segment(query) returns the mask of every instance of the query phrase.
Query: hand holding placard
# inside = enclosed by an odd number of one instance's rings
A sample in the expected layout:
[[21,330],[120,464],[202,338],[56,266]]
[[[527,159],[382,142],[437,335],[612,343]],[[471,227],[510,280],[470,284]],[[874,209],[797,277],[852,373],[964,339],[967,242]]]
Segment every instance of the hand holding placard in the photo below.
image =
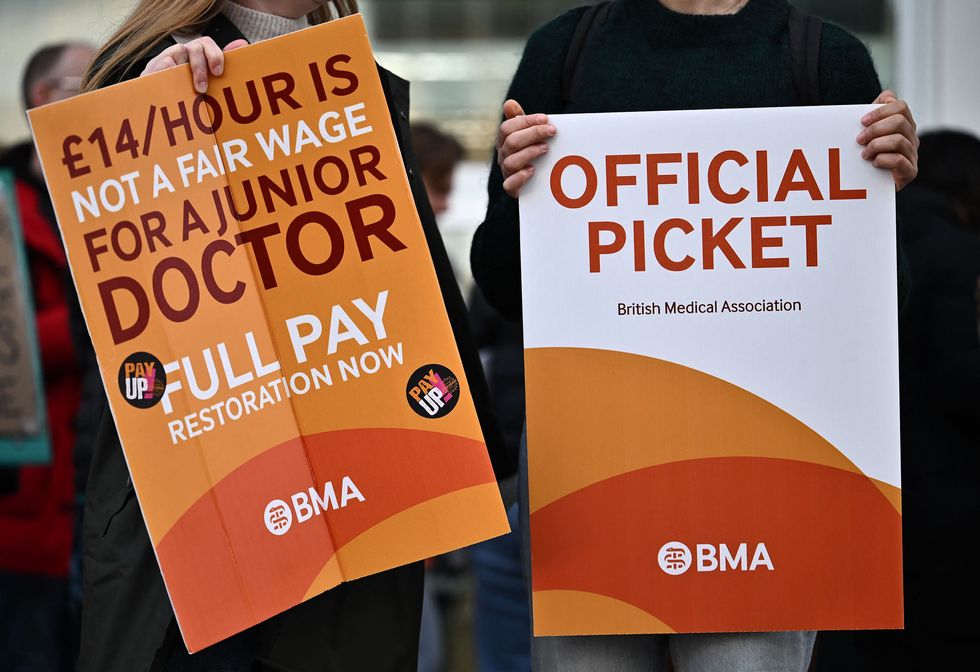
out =
[[[225,71],[206,94],[193,93],[186,65],[30,112],[39,149],[115,421],[142,512],[189,650],[198,650],[348,580],[427,557],[507,531],[506,523],[470,390],[405,170],[381,81],[359,15],[237,50],[225,58]],[[410,391],[419,385],[419,371],[440,373],[453,399],[436,414],[420,413]]]

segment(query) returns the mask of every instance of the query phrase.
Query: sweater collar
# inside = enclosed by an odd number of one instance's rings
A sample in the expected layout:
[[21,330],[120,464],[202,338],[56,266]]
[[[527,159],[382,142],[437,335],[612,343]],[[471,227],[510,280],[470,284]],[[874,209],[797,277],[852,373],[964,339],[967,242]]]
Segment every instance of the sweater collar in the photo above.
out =
[[739,42],[775,33],[786,24],[789,7],[787,0],[751,0],[735,14],[688,14],[672,11],[656,0],[620,0],[626,13],[634,20],[641,22],[645,30],[652,32],[659,41],[686,44],[709,42],[722,43]]
[[291,19],[244,7],[234,2],[227,2],[222,12],[238,29],[250,43],[254,43],[288,34],[309,26],[309,22],[305,16],[298,19]]

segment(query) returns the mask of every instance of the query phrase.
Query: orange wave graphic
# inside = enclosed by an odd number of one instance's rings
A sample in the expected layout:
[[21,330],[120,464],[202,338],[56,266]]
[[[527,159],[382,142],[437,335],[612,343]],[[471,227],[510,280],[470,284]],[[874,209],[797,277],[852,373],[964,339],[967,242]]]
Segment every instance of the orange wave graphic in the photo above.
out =
[[550,624],[557,624],[557,628],[565,635],[586,635],[600,633],[631,634],[674,633],[673,629],[658,618],[629,603],[604,595],[575,590],[538,590],[533,593],[533,611],[536,619],[541,619]]
[[[356,567],[358,571],[348,570],[345,574],[345,580],[351,580],[425,557],[433,557],[450,550],[438,541],[452,532],[458,540],[454,547],[468,546],[511,531],[506,520],[502,523],[495,509],[488,505],[501,500],[496,482],[490,482],[453,491],[415,505],[393,515],[355,537],[340,548],[336,554],[347,567]],[[468,537],[459,536],[460,530],[479,530],[470,533]],[[333,558],[324,571],[329,573]],[[315,582],[308,594],[315,590]],[[491,535],[485,530],[495,530]]]
[[[649,622],[650,615],[678,632],[791,629],[896,628],[903,625],[900,490],[867,478],[852,462],[810,428],[772,404],[736,386],[685,366],[634,355],[606,351],[555,348],[526,350],[529,468],[534,599],[544,610],[535,612],[536,635],[667,631]],[[675,540],[689,545],[695,563],[681,576],[666,575],[657,561],[661,546]],[[721,543],[734,555],[745,542],[746,565],[697,569],[697,545],[711,546],[719,557]],[[748,568],[759,543],[765,543],[775,568]],[[602,600],[542,598],[548,595],[602,595]]]
[[[453,549],[440,547],[440,530],[470,513],[470,506],[496,511],[496,516],[486,515],[485,535],[473,542],[508,531],[507,524],[494,481],[487,482],[486,451],[483,442],[435,432],[400,429],[365,429],[330,432],[285,442],[248,461],[219,482],[188,509],[155,548],[184,633],[196,633],[187,646],[194,651],[274,615],[317,593],[367,572],[344,573],[345,545],[378,527],[386,532],[369,535],[361,547],[377,553],[370,571],[378,571]],[[300,523],[295,517],[288,533],[276,537],[265,528],[264,514],[267,503],[276,498],[289,502],[292,495],[332,482],[339,498],[342,477],[349,476],[366,499]],[[424,504],[424,514],[396,523],[399,514]],[[449,493],[471,490],[486,485],[476,497],[445,498]],[[248,553],[233,552],[230,541]],[[386,543],[398,545],[381,553]],[[281,564],[284,557],[292,558],[288,566]]]
[[[533,594],[552,591],[578,591],[606,596],[657,617],[678,632],[825,629],[902,628],[901,518],[869,480],[852,472],[793,460],[733,457],[700,459],[656,465],[594,483],[535,512],[531,517]],[[623,624],[622,610],[567,604],[562,611],[534,612],[535,635],[582,634],[581,619],[593,633],[664,632],[648,628],[642,619]],[[664,544],[677,541],[689,546],[693,565],[682,575],[670,576],[659,567],[658,554]],[[697,544],[711,544],[718,560],[722,542],[737,557],[739,544],[746,543],[745,561],[697,571]],[[750,570],[758,543],[765,543],[774,570],[761,565]]]
[[[532,511],[590,484],[623,473],[657,464],[708,457],[749,456],[794,459],[861,474],[857,466],[815,431],[775,405],[731,383],[683,365],[633,354],[581,348],[538,348],[525,350],[528,414],[528,442],[535,447],[528,460],[535,479],[530,502]],[[872,482],[900,513],[901,507],[900,488],[878,481]],[[574,421],[594,417],[607,417],[606,423]],[[616,446],[616,460],[609,460],[609,446]],[[574,450],[575,461],[562,460],[569,450]],[[535,471],[536,462],[548,467]]]

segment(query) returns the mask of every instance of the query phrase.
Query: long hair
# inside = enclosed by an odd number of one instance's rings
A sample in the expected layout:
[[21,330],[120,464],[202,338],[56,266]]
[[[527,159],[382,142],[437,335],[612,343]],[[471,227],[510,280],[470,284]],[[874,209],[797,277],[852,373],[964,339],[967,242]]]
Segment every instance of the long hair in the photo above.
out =
[[[111,74],[143,58],[162,40],[174,33],[199,34],[211,20],[221,12],[228,0],[139,0],[135,8],[97,53],[93,61],[93,65],[83,83],[82,91],[91,91],[104,85],[109,79]],[[307,16],[311,24],[323,23],[332,19],[349,15],[358,12],[357,0],[322,0],[322,5]]]

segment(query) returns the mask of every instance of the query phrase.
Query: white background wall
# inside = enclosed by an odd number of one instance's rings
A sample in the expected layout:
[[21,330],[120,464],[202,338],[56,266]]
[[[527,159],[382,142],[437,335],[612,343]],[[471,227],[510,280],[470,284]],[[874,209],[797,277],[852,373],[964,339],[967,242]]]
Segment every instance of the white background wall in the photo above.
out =
[[980,135],[980,3],[976,0],[895,0],[896,35],[896,87],[909,102],[921,130],[938,127],[958,127]]
[[[885,34],[871,42],[883,79],[909,100],[921,129],[950,125],[980,133],[980,0],[893,0],[895,21],[894,42]],[[28,130],[19,95],[19,81],[26,58],[41,43],[79,39],[99,44],[126,13],[136,0],[0,0],[0,146],[26,138]],[[469,280],[468,247],[473,228],[482,218],[486,200],[485,184],[486,166],[483,160],[465,164],[458,174],[450,212],[441,218],[445,237],[461,280],[465,285]],[[413,115],[428,116],[427,102],[453,108],[453,100],[446,90],[458,91],[464,83],[452,77],[426,98],[425,86],[431,83],[407,62],[398,62],[393,54],[380,53],[385,62],[416,81]],[[496,86],[503,90],[521,48],[517,43],[481,55],[499,62]],[[401,55],[421,56],[417,44]],[[487,96],[496,102],[503,95],[495,89]],[[475,51],[487,46],[476,43],[464,46]],[[371,0],[364,1],[370,20]],[[440,118],[441,125],[451,128],[447,120]],[[496,116],[495,102],[488,113]],[[378,45],[383,53],[386,45]]]
[[[980,0],[893,0],[895,17],[895,70],[893,82],[897,90],[910,101],[921,127],[954,126],[980,132]],[[78,39],[99,43],[133,4],[134,0],[0,0],[0,144],[10,143],[27,135],[26,121],[20,109],[19,80],[27,56],[41,43]]]

